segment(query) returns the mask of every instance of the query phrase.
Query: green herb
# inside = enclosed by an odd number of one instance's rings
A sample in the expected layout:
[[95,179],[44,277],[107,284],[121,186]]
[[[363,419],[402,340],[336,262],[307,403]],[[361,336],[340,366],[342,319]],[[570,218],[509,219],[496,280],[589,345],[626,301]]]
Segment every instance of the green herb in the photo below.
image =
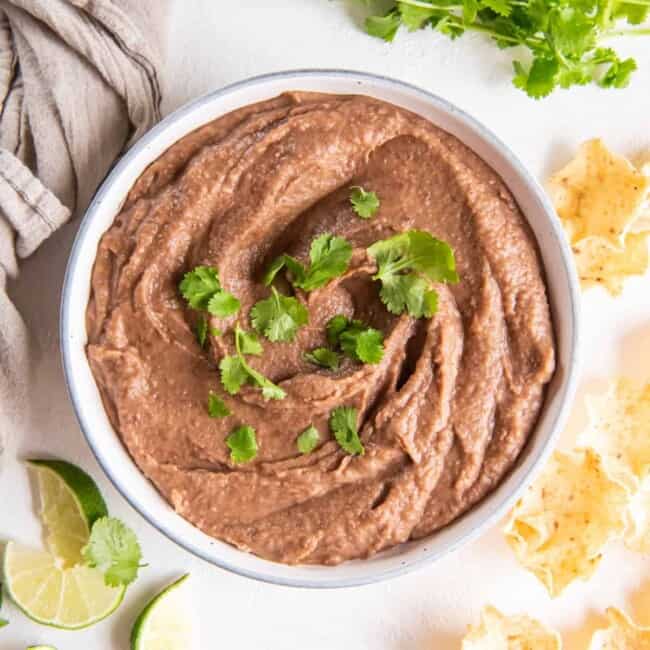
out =
[[453,251],[448,244],[423,231],[413,230],[377,242],[368,248],[368,252],[376,261],[378,270],[374,278],[381,282],[380,296],[389,311],[394,314],[400,314],[406,311],[415,318],[430,317],[437,311],[437,293],[430,287],[433,282],[447,282],[454,283],[458,281]]
[[256,330],[274,342],[280,341],[287,342],[294,340],[297,330],[308,322],[308,313],[306,307],[295,298],[278,293],[275,287],[271,287],[272,295],[267,299],[256,302],[251,311],[251,320]]
[[202,314],[198,320],[196,325],[195,332],[196,338],[201,348],[204,348],[207,338],[208,325],[207,320]]
[[7,626],[9,623],[9,621],[5,619],[0,618],[0,628]]
[[261,354],[262,350],[261,346],[253,334],[245,332],[236,324],[235,336],[236,355],[227,356],[222,359],[219,365],[222,383],[226,391],[232,395],[237,394],[245,383],[256,385],[260,388],[265,399],[282,399],[286,397],[285,391],[265,377],[262,373],[249,366],[245,359],[243,354]]
[[297,259],[285,254],[275,259],[270,266],[264,277],[264,283],[269,286],[279,271],[286,267],[292,276],[292,285],[306,291],[311,291],[325,285],[332,279],[345,273],[352,255],[352,246],[345,238],[326,233],[315,238],[311,244],[310,253],[310,265],[306,269]]
[[208,312],[215,316],[223,318],[233,315],[239,310],[240,302],[236,297],[222,288],[217,269],[212,267],[204,266],[198,266],[185,275],[179,286],[180,292],[192,308]]
[[329,425],[334,436],[340,447],[350,455],[363,455],[365,451],[364,447],[359,437],[357,429],[357,409],[350,407],[337,407],[331,412],[329,420]]
[[208,397],[208,413],[211,418],[222,418],[231,415],[231,412],[228,408],[224,401],[217,395],[211,391]]
[[211,335],[215,337],[221,336],[222,335],[222,331],[218,328],[214,328],[214,327],[209,329]]
[[331,318],[326,327],[328,340],[332,346],[339,347],[346,355],[354,360],[372,364],[378,363],[382,360],[384,351],[383,342],[383,335],[379,330],[369,327],[359,320],[351,320],[340,314]]
[[362,187],[356,186],[351,189],[350,199],[353,209],[358,216],[364,219],[369,219],[374,216],[380,205],[379,199],[377,195],[374,191],[367,191]]
[[237,464],[249,462],[257,456],[258,448],[255,429],[247,425],[243,425],[233,430],[226,438],[226,444],[231,451],[230,457],[232,462]]
[[300,453],[307,454],[313,451],[317,446],[320,441],[320,435],[318,430],[312,425],[311,425],[301,433],[297,439],[297,447]]
[[340,363],[339,355],[334,351],[328,348],[322,347],[311,350],[313,351],[304,354],[306,360],[316,365],[327,368],[331,370],[338,370]]
[[105,516],[95,521],[92,527],[89,541],[82,551],[83,557],[88,566],[99,569],[103,574],[106,585],[114,587],[131,584],[136,578],[142,557],[140,546],[134,532],[118,519]]
[[454,40],[468,31],[477,31],[490,37],[500,49],[518,46],[528,49],[531,61],[528,65],[518,60],[514,61],[514,85],[536,99],[546,96],[559,87],[565,88],[595,82],[605,88],[621,88],[627,85],[636,66],[634,59],[623,59],[612,49],[601,45],[606,39],[617,36],[650,35],[650,28],[620,29],[617,23],[624,21],[631,25],[640,25],[646,21],[650,12],[650,3],[646,0],[396,0],[390,3],[385,14],[367,18],[365,26],[368,34],[392,42],[401,24],[410,31],[430,27]]

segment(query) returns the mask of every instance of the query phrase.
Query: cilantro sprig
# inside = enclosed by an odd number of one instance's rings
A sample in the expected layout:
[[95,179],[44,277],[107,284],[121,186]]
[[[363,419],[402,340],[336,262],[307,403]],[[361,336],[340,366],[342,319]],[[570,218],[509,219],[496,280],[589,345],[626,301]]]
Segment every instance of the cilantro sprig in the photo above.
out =
[[217,419],[231,415],[231,411],[226,404],[223,399],[211,391],[209,394],[207,408],[209,417]]
[[257,386],[262,389],[263,397],[267,400],[272,399],[277,400],[286,398],[285,391],[272,382],[261,373],[250,366],[245,359],[246,354],[259,356],[262,352],[262,347],[254,333],[244,332],[237,323],[235,330],[235,341],[236,355],[224,356],[219,365],[222,384],[227,392],[232,395],[239,393],[242,386],[247,383]]
[[354,212],[362,219],[369,219],[373,217],[377,211],[380,205],[380,201],[377,195],[374,191],[366,191],[362,186],[355,186],[351,188],[350,199]]
[[406,311],[415,318],[430,317],[437,311],[437,293],[430,285],[436,282],[458,283],[454,253],[447,243],[437,239],[425,231],[411,230],[373,244],[367,249],[369,254],[376,262],[378,269],[373,277],[381,282],[380,297],[390,312],[394,314],[400,314]]
[[329,423],[330,428],[334,436],[340,447],[350,455],[364,455],[365,449],[359,437],[357,426],[358,413],[356,408],[343,406],[335,408],[330,414]]
[[325,347],[318,347],[304,354],[304,356],[307,361],[316,365],[333,370],[338,370],[340,363],[340,355],[335,351]]
[[138,570],[141,566],[142,555],[140,545],[134,532],[120,520],[113,517],[105,516],[95,521],[92,526],[89,541],[82,551],[82,555],[87,565],[99,569],[103,574],[106,585],[114,587],[122,585],[128,585],[136,579]]
[[251,318],[254,328],[272,342],[289,342],[294,340],[298,329],[308,323],[308,312],[305,306],[294,297],[282,295],[274,287],[270,287],[272,294],[269,298],[256,302],[251,311]]
[[[240,301],[232,294],[222,288],[217,268],[207,266],[198,266],[186,273],[179,285],[179,289],[184,298],[193,309],[207,312],[215,316],[223,318],[236,314],[240,307]],[[205,341],[205,336],[207,332],[207,322],[204,329],[203,325],[197,326],[197,339]]]
[[[383,15],[368,17],[364,26],[369,34],[391,42],[402,25],[411,31],[429,27],[455,40],[469,30],[488,35],[500,49],[522,46],[529,51],[529,62],[514,59],[514,85],[536,99],[547,96],[558,87],[565,88],[594,82],[604,88],[624,88],[637,66],[633,58],[622,59],[617,52],[602,44],[611,36],[650,35],[650,28],[637,27],[648,19],[650,8],[649,0],[394,0]],[[637,28],[619,28],[619,22],[624,22]]]
[[310,265],[306,267],[294,257],[284,254],[276,258],[269,267],[263,278],[264,284],[270,286],[279,272],[285,267],[291,275],[291,281],[294,286],[308,292],[326,285],[330,280],[343,274],[347,270],[352,254],[352,246],[345,238],[325,233],[313,239],[310,249]]

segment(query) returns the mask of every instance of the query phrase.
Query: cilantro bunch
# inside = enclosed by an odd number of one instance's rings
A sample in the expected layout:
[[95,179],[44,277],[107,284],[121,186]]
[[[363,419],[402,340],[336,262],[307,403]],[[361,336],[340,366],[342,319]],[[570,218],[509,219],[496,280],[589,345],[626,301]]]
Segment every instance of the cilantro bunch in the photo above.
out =
[[628,85],[631,74],[638,68],[633,58],[621,59],[615,50],[603,44],[609,37],[629,35],[650,35],[650,28],[618,28],[619,20],[638,27],[646,21],[650,12],[650,0],[397,0],[384,14],[368,17],[364,26],[370,35],[392,41],[402,24],[410,31],[429,27],[455,40],[469,30],[487,34],[500,49],[522,46],[531,54],[526,62],[515,59],[513,84],[536,100],[546,96],[559,87],[564,88],[594,82],[604,88],[622,88]]

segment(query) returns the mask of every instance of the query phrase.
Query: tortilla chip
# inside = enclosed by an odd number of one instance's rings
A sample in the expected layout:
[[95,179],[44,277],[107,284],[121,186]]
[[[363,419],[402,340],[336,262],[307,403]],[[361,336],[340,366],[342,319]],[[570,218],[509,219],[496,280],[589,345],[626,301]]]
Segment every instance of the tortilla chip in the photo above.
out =
[[610,540],[622,537],[626,527],[626,510],[630,500],[629,491],[606,474],[599,456],[590,448],[567,454],[556,451],[539,478],[516,504],[504,529],[505,536],[521,564],[537,576],[546,587],[552,597],[556,597],[575,579],[588,579],[594,572],[601,558],[603,549]]
[[637,626],[626,614],[614,607],[606,609],[607,616],[611,627],[605,629],[597,630],[593,635],[589,646],[589,650],[650,650],[650,628],[644,628]]
[[621,293],[625,279],[630,276],[646,274],[650,261],[648,251],[647,232],[628,234],[625,240],[625,246],[622,250],[615,248],[602,238],[596,237],[589,237],[574,245],[573,250],[578,273],[583,289],[601,285],[614,296]]
[[593,448],[602,458],[605,469],[614,478],[635,491],[639,488],[640,483],[650,476],[650,383],[642,385],[625,378],[619,378],[604,395],[588,396],[587,403],[590,423],[587,429],[578,438],[578,445]]
[[562,645],[559,634],[548,628],[538,621],[525,615],[505,616],[494,607],[486,606],[481,615],[481,623],[477,626],[470,626],[467,634],[462,642],[462,650],[561,650]]
[[650,178],[624,158],[608,150],[600,138],[583,143],[575,159],[552,177],[549,182],[549,189],[559,215],[563,222],[572,246],[589,237],[598,237],[617,249],[623,250],[627,232],[639,214],[650,189]]

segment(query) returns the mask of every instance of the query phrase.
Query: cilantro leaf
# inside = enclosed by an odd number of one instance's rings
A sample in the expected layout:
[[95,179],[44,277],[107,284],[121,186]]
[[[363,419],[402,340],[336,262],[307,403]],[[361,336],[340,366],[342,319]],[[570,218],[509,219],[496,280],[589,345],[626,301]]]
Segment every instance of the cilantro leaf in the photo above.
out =
[[203,347],[204,349],[207,338],[208,324],[207,320],[205,316],[201,315],[198,320],[196,325],[195,330],[196,339],[202,349]]
[[320,441],[320,435],[318,430],[315,426],[311,425],[301,433],[297,439],[297,445],[298,451],[302,454],[307,454],[312,452],[317,446]]
[[204,266],[198,266],[186,273],[179,286],[180,292],[192,308],[208,312],[219,317],[227,317],[239,311],[240,303],[236,297],[222,288],[217,269],[212,267]]
[[207,305],[207,311],[211,314],[218,317],[223,318],[233,315],[238,312],[240,305],[240,301],[230,293],[222,290],[212,295]]
[[230,457],[232,462],[238,464],[249,462],[257,456],[258,448],[255,428],[245,425],[236,428],[226,437],[226,445],[231,451]]
[[92,527],[89,541],[82,551],[82,555],[87,565],[100,570],[104,575],[104,580],[107,586],[115,587],[129,584],[136,579],[142,556],[140,546],[134,532],[118,519],[105,516],[95,521]]
[[612,63],[603,77],[598,83],[605,88],[623,88],[628,86],[633,72],[637,69],[637,65],[634,59],[629,58],[623,61],[616,60]]
[[412,230],[375,243],[367,249],[370,256],[374,258],[378,268],[374,278],[381,282],[380,297],[391,313],[400,314],[406,311],[415,318],[432,316],[437,308],[437,294],[429,285],[434,282],[445,282],[454,283],[458,281],[453,250],[448,244],[423,231]]
[[219,366],[222,385],[229,394],[233,395],[238,393],[243,385],[248,381],[249,376],[244,361],[238,356],[226,356],[220,361]]
[[394,10],[383,16],[369,16],[365,22],[365,29],[368,34],[382,39],[386,41],[390,42],[394,39],[401,22],[400,14]]
[[206,266],[197,266],[193,270],[186,273],[179,286],[181,293],[192,308],[197,309],[205,310],[210,299],[215,293],[221,290],[221,286],[217,269]]
[[264,276],[264,283],[268,286],[272,283],[279,271],[286,266],[292,276],[293,285],[306,291],[310,291],[322,287],[330,280],[343,274],[347,269],[352,253],[352,248],[349,242],[343,238],[326,233],[314,238],[310,250],[310,265],[307,269],[296,259],[286,254],[277,258],[272,262]]
[[363,219],[369,219],[373,217],[381,204],[377,195],[374,191],[366,191],[362,186],[355,186],[351,188],[350,199],[354,212]]
[[327,368],[331,370],[337,370],[340,364],[339,355],[334,351],[328,348],[322,347],[312,349],[312,351],[304,354],[306,360],[316,365]]
[[338,314],[331,318],[326,325],[326,333],[328,341],[332,346],[338,345],[339,339],[342,332],[348,327],[350,321],[344,314]]
[[298,329],[308,322],[308,312],[304,305],[295,298],[279,294],[275,287],[271,287],[272,295],[267,299],[261,300],[254,305],[251,311],[251,318],[254,328],[273,342],[289,342],[294,340]]
[[211,391],[210,392],[208,398],[208,413],[211,418],[222,418],[231,415],[231,412],[223,400],[217,395]]
[[257,336],[254,332],[247,332],[237,327],[235,333],[237,339],[237,343],[242,354],[245,355],[249,355],[260,356],[263,352],[263,348]]
[[481,0],[481,4],[486,7],[487,7],[496,13],[504,17],[508,17],[511,13],[512,9],[507,0]]
[[352,359],[365,363],[376,364],[383,358],[384,349],[383,344],[383,334],[379,331],[365,325],[360,320],[351,320],[340,314],[331,318],[326,327],[328,339],[331,345],[340,347],[343,352]]
[[261,354],[261,345],[254,335],[246,332],[236,325],[235,332],[235,339],[236,355],[226,356],[221,360],[219,365],[222,385],[227,392],[232,395],[237,394],[245,383],[253,384],[262,389],[264,399],[282,399],[286,398],[286,392],[248,364],[245,359],[244,354]]
[[9,623],[9,621],[5,619],[0,618],[0,628],[7,626]]
[[331,412],[329,420],[329,425],[334,436],[340,447],[350,455],[364,455],[365,449],[359,437],[357,429],[357,409],[350,407],[337,407]]
[[399,11],[401,22],[409,31],[414,31],[421,28],[436,15],[437,9],[411,5],[405,2],[398,2],[397,7]]

